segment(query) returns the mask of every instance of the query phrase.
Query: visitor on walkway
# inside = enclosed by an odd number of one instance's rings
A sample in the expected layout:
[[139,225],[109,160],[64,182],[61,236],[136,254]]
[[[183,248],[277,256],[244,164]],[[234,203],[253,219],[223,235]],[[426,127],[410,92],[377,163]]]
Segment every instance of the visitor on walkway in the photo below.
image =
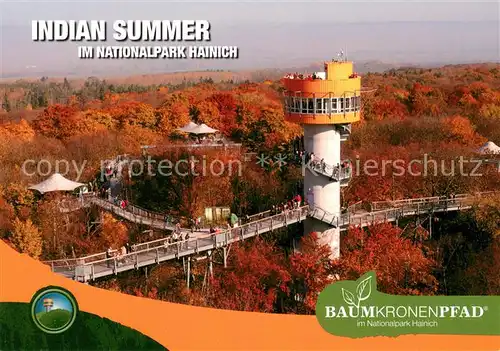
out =
[[230,216],[230,227],[233,227],[234,228],[238,226],[238,222],[239,220],[236,214],[232,213]]
[[111,267],[111,263],[110,259],[112,258],[112,249],[113,248],[109,247],[106,252],[106,257],[107,261],[106,261],[108,269],[109,268]]
[[295,206],[295,208],[299,208],[301,205],[302,199],[300,195],[301,194],[297,194],[294,198]]
[[125,261],[125,257],[123,257],[127,255],[127,250],[125,246],[122,246],[120,250],[120,253],[121,263],[124,263]]
[[191,218],[189,221],[191,232],[192,233],[194,233],[196,226],[196,220]]
[[176,244],[177,252],[181,248],[181,244],[184,239],[183,234],[184,233],[180,233],[179,235],[178,233],[178,236]]
[[126,254],[132,253],[131,252],[131,248],[129,243],[127,242],[125,245],[126,250]]

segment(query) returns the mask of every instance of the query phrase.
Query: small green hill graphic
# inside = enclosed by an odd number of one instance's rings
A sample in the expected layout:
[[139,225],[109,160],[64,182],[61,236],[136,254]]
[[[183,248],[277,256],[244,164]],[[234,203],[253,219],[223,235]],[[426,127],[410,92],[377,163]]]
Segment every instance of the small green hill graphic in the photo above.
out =
[[62,309],[57,309],[47,312],[39,312],[36,316],[38,320],[44,327],[52,329],[58,329],[64,327],[71,320],[72,314],[70,311]]
[[[34,350],[41,350],[45,351],[56,350],[86,351],[91,350],[146,350],[150,351],[157,350],[168,351],[165,347],[135,330],[112,321],[92,314],[80,311],[72,327],[61,334],[48,334],[38,328],[32,320],[31,307],[29,303],[0,303],[0,350],[5,351]],[[36,318],[42,315],[37,313]]]

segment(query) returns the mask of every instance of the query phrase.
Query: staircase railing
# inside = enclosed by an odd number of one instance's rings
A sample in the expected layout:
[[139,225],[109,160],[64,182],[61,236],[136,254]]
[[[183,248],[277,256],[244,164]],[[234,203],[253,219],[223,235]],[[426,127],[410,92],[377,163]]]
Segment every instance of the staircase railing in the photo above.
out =
[[352,167],[347,167],[343,168],[339,165],[338,167],[316,161],[310,161],[307,165],[311,171],[324,175],[335,181],[339,181],[351,179],[352,175]]

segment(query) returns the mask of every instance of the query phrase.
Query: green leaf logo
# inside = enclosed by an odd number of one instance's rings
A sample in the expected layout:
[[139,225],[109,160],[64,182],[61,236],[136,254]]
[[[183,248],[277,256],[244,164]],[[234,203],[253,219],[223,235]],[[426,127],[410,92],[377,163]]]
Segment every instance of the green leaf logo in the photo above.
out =
[[316,316],[318,321],[327,332],[334,335],[352,338],[382,336],[396,336],[408,334],[487,335],[500,335],[500,325],[497,320],[500,313],[500,296],[405,296],[393,295],[377,291],[377,279],[376,272],[370,270],[355,281],[349,280],[339,280],[329,285],[319,294],[316,306]]
[[342,289],[342,295],[345,302],[349,305],[350,305],[356,306],[357,305],[355,301],[356,299],[354,295],[349,291],[343,288]]
[[349,305],[355,306],[356,308],[360,308],[360,302],[366,300],[371,294],[371,284],[372,275],[363,280],[357,285],[356,292],[356,296],[348,290],[343,288],[341,289],[343,298],[345,302]]
[[358,300],[358,308],[359,306],[359,302],[366,300],[371,294],[371,282],[372,276],[369,276],[360,282],[357,287],[356,292]]

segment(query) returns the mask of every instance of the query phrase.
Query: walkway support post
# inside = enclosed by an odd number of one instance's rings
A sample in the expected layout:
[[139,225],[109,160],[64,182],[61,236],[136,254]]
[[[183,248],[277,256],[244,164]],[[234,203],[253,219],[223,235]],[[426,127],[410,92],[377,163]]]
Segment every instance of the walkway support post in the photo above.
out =
[[227,268],[227,251],[226,247],[223,247],[223,258],[224,268]]
[[209,273],[212,278],[213,276],[213,265],[212,256],[212,252],[210,249],[207,254],[207,258],[209,263]]
[[191,258],[189,257],[187,257],[187,273],[186,271],[187,277],[187,288],[189,291],[190,287],[190,266]]
[[429,218],[429,237],[432,238],[432,213],[430,213]]

